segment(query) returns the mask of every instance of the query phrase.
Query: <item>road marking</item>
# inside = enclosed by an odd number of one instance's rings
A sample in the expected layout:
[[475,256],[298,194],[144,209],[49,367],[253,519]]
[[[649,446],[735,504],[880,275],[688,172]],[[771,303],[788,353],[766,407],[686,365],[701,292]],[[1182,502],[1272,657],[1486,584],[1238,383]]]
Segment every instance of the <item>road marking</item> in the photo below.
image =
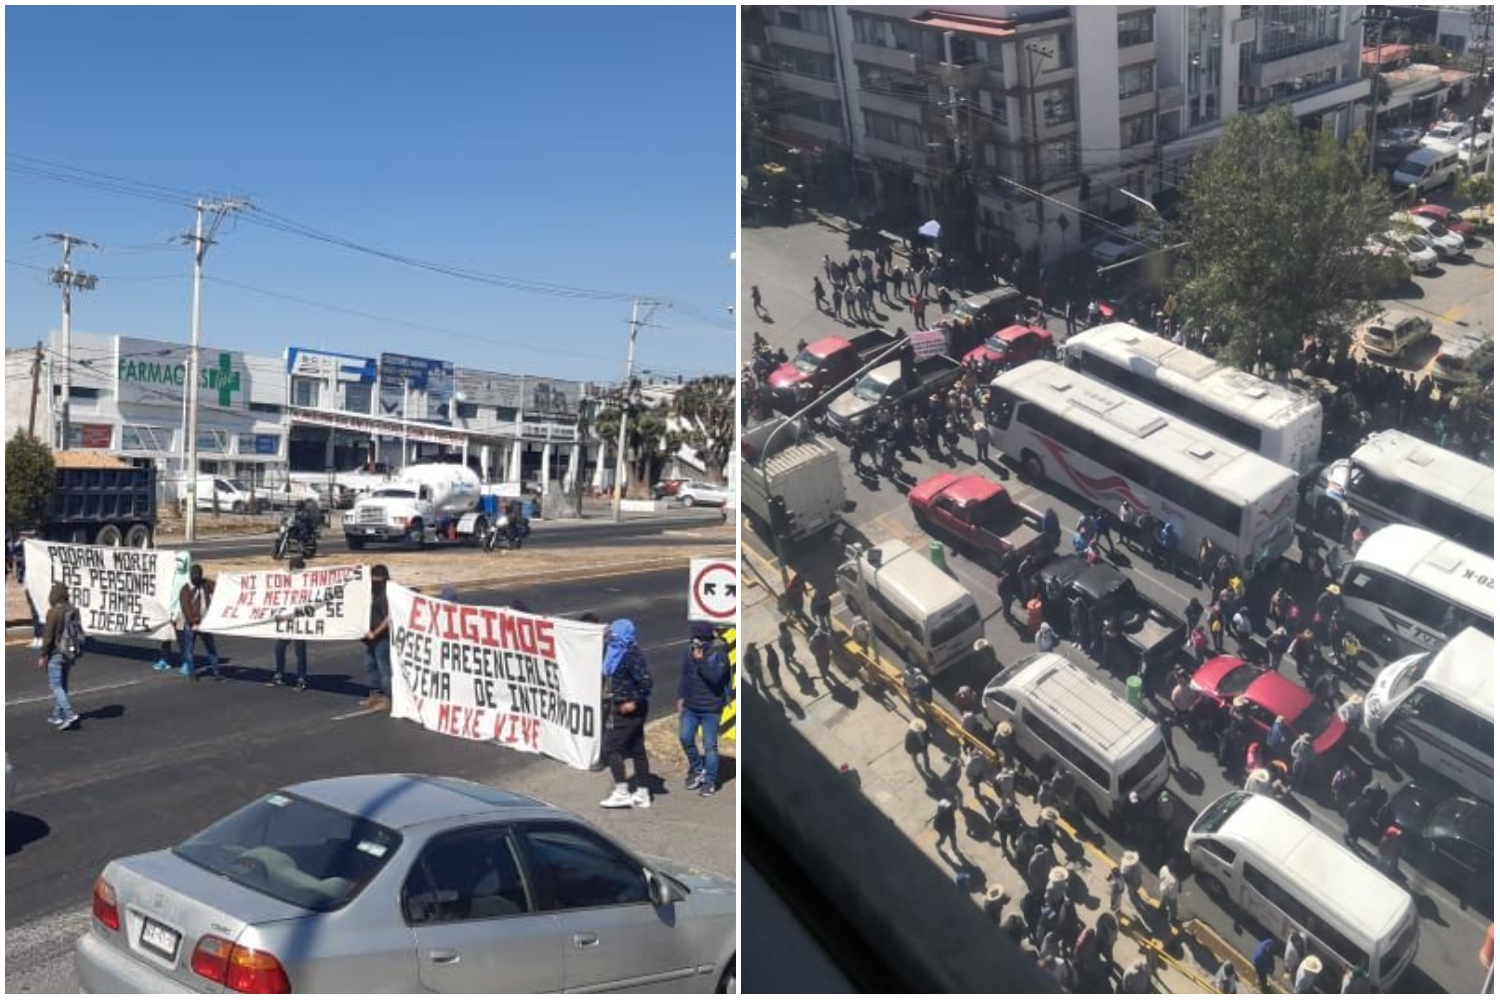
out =
[[375,714],[386,710],[371,708],[366,708],[343,714],[332,717],[330,721],[341,721],[353,718]]
[[[118,683],[68,691],[70,699],[89,694],[135,686],[141,683],[138,679]],[[17,699],[5,702],[7,708],[21,705],[39,703],[53,700],[53,695],[49,694]]]

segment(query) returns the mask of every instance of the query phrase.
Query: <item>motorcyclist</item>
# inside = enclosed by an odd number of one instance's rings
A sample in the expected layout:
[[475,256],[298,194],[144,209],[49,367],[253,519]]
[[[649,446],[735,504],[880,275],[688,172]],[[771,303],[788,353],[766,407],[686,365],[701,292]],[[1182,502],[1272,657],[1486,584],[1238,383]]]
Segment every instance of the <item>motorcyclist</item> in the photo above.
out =
[[315,500],[308,499],[301,502],[296,510],[292,527],[301,542],[306,544],[316,539],[319,531],[321,519],[321,513]]

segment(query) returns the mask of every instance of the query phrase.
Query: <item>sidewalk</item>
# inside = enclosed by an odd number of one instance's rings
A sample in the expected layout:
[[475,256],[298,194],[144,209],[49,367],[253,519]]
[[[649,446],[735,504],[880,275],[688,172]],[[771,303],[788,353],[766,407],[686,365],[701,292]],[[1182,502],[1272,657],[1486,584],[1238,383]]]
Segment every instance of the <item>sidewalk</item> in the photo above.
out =
[[[779,688],[768,675],[746,677],[768,701],[775,703],[832,767],[849,774],[866,798],[956,884],[961,873],[967,873],[969,896],[977,908],[985,905],[987,891],[997,888],[1007,896],[999,919],[1017,912],[1027,888],[1020,860],[1012,860],[1001,850],[986,807],[965,780],[955,789],[942,777],[958,756],[957,721],[950,706],[935,703],[928,721],[933,736],[929,767],[923,767],[905,751],[905,736],[913,714],[903,690],[880,672],[891,669],[865,659],[851,643],[837,653],[829,677],[819,676],[802,630],[794,630],[795,654],[790,664],[783,658]],[[1156,899],[1156,874],[1147,871],[1139,896],[1127,892],[1118,916],[1121,933],[1114,950],[1116,976],[1142,955],[1153,961],[1155,990],[1172,993],[1214,992],[1211,979],[1221,960],[1189,923],[1168,933]],[[1089,837],[1064,821],[1058,824],[1057,863],[1071,869],[1080,920],[1091,927],[1110,897],[1105,875],[1119,861],[1108,856]],[[743,629],[749,641],[759,644],[775,641],[778,621],[774,596],[757,578],[757,571],[747,564],[742,591]],[[932,822],[938,799],[950,796],[959,806],[958,851],[939,849]],[[1034,828],[1042,812],[1029,792],[1033,786],[1018,781],[1017,803],[1028,828]],[[1239,968],[1241,992],[1254,991],[1255,977],[1247,963]],[[982,799],[994,803],[994,788],[986,785]]]

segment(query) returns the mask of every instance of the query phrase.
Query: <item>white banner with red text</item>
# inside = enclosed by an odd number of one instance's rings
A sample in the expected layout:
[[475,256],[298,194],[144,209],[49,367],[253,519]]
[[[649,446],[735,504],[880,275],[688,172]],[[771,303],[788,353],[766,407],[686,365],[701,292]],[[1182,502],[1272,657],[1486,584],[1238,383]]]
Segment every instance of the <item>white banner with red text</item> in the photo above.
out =
[[494,742],[524,752],[545,754],[579,769],[591,769],[599,758],[603,728],[601,667],[605,626],[520,613],[509,609],[447,602],[392,583],[386,585],[390,611],[392,717],[415,721],[432,731],[473,740]]
[[60,582],[68,588],[70,601],[78,608],[85,633],[91,636],[125,636],[171,640],[174,635],[172,620],[180,587],[187,581],[191,558],[187,551],[83,545],[28,539],[23,543],[26,568],[25,588],[40,618],[46,619],[52,585]]
[[290,571],[279,569],[249,572],[224,572],[216,578],[214,597],[200,627],[202,631],[215,634],[284,639],[323,640],[361,640],[369,629],[371,590],[368,566],[356,565]]

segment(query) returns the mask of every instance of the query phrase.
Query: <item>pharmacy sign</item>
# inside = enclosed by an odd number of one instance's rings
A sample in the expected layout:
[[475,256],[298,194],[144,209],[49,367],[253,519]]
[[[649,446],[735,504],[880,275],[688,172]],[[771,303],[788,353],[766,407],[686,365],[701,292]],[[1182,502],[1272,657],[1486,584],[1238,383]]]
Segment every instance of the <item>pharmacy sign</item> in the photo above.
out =
[[[163,350],[153,342],[122,340],[117,365],[117,376],[122,396],[128,395],[133,401],[151,403],[169,403],[181,400],[183,390],[187,383],[187,352],[180,348]],[[237,398],[243,399],[248,389],[242,357],[233,352],[203,352],[199,367],[199,392],[220,407],[231,407]]]

